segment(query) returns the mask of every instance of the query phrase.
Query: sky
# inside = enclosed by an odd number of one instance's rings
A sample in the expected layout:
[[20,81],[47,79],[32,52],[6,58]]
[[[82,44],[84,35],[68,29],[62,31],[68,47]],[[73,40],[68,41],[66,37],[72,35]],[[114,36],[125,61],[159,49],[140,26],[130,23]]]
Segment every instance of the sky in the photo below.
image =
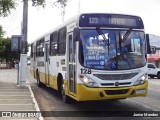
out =
[[[69,0],[67,7],[65,9],[65,21],[74,16],[80,11],[80,13],[88,13],[86,12],[95,13],[119,13],[135,15],[140,16],[144,22],[145,30],[145,32],[150,34],[159,35],[160,37],[160,31],[158,27],[160,27],[160,0]],[[51,2],[53,2],[53,0],[45,0],[47,1],[45,9],[32,7],[31,2],[29,2],[28,21],[28,40],[26,40],[30,43],[40,36],[55,28],[62,23],[62,20],[61,9],[51,6]],[[10,37],[13,35],[17,35],[21,34],[21,29],[23,5],[22,0],[18,0],[19,5],[18,3],[16,10],[13,10],[9,16],[4,18],[0,17],[0,24],[3,28],[4,31],[6,31],[5,37]]]

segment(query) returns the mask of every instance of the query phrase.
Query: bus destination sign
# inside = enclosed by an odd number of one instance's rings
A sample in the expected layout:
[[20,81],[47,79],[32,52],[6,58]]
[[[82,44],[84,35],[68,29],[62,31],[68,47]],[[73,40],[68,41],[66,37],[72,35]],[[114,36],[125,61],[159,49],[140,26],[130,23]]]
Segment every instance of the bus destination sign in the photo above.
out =
[[143,23],[140,17],[126,15],[114,14],[82,14],[80,17],[79,26],[82,27],[106,27],[123,28],[131,28],[140,29],[144,29]]

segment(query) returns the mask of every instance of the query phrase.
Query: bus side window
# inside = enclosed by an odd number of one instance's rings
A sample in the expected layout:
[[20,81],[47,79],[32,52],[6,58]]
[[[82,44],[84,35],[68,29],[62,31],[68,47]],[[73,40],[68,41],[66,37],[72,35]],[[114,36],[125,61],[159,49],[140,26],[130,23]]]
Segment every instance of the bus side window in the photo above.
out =
[[66,32],[67,30],[65,26],[64,28],[60,29],[58,35],[58,54],[60,55],[64,55],[66,51]]
[[43,57],[44,55],[44,38],[40,40],[40,56]]
[[53,33],[52,33],[50,37],[50,53],[49,51],[50,55],[51,56],[55,56],[57,53],[57,45],[58,35],[57,31]]

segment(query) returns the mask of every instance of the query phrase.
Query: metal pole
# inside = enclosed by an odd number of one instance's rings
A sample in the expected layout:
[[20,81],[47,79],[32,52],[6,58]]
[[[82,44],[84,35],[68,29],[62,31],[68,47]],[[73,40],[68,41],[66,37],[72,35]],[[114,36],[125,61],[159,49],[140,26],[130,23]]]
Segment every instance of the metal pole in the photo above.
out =
[[19,38],[18,43],[18,61],[16,61],[16,63],[17,67],[16,65],[18,73],[17,74],[17,85],[19,85],[19,69],[20,57],[20,53],[21,47],[20,49],[21,45],[21,38]]
[[80,0],[78,0],[78,13],[80,13]]
[[62,22],[64,22],[65,10],[64,4],[63,6],[62,4],[61,12],[62,18]]
[[27,35],[28,21],[28,0],[23,0],[23,16],[22,29],[22,52],[21,50],[22,54],[27,54],[27,48],[26,50],[27,45],[26,47],[27,43]]
[[23,15],[22,30],[22,46],[20,60],[20,74],[19,78],[20,77],[19,81],[19,85],[22,86],[26,86],[26,77],[27,73],[26,75],[27,71],[27,36],[28,20],[28,0],[23,0]]

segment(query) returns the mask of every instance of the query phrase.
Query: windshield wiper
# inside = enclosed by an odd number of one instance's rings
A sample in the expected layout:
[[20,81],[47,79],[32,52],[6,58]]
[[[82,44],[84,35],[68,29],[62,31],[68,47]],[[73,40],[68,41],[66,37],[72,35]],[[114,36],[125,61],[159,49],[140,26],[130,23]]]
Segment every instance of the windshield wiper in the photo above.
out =
[[121,53],[122,46],[121,48],[121,43],[124,43],[132,31],[132,28],[131,28],[128,30],[127,31],[124,35],[122,39],[122,36],[120,34],[119,32],[119,48]]
[[128,37],[132,31],[132,28],[131,28],[128,30],[127,31],[123,37],[123,39],[121,39],[121,42],[125,42]]
[[103,33],[101,29],[98,27],[96,27],[96,30],[98,34],[102,36],[105,42],[108,47],[108,56],[109,54],[109,44],[110,46],[109,41],[109,36],[108,39],[106,37]]

